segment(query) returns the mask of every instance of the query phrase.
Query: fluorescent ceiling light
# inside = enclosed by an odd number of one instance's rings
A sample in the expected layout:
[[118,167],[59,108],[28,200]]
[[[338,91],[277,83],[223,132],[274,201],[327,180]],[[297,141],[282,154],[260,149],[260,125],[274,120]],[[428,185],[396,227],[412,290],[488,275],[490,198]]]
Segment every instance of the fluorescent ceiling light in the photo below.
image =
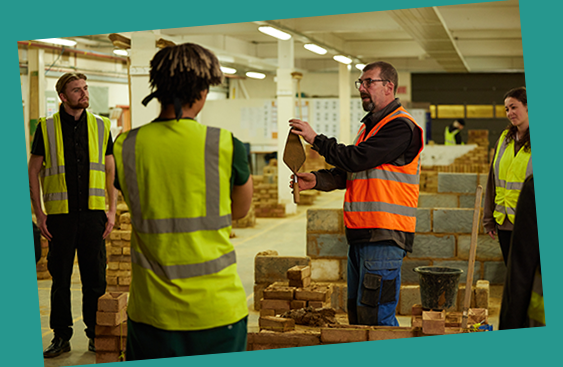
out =
[[120,49],[116,49],[112,51],[114,52],[113,53],[117,55],[124,56],[128,56],[128,51],[126,50]]
[[283,32],[275,28],[268,26],[263,26],[258,28],[260,32],[282,40],[289,40],[291,37],[291,35],[285,32]]
[[327,53],[327,50],[315,44],[304,44],[304,48],[310,51],[320,55],[323,55]]
[[363,69],[366,65],[367,64],[356,64],[355,66],[358,70],[362,71]]
[[221,66],[220,68],[223,73],[228,74],[234,74],[238,71],[236,69],[228,67]]
[[332,58],[335,60],[341,63],[346,64],[351,64],[352,60],[349,58],[345,56],[341,55],[336,55]]
[[266,75],[262,73],[254,72],[247,72],[246,75],[248,77],[258,79],[264,79]]
[[54,44],[66,46],[74,46],[78,43],[75,41],[65,39],[55,38],[51,38],[49,39],[39,39],[35,40],[37,41]]

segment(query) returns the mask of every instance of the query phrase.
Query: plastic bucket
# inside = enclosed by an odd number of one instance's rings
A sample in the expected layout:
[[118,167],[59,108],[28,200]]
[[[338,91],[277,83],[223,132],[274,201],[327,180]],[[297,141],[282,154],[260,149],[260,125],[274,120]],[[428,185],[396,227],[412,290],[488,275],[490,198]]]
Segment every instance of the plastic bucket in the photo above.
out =
[[412,269],[419,274],[419,279],[422,307],[425,309],[442,310],[452,307],[455,303],[457,297],[458,285],[460,276],[463,272],[462,269],[440,266],[423,266]]

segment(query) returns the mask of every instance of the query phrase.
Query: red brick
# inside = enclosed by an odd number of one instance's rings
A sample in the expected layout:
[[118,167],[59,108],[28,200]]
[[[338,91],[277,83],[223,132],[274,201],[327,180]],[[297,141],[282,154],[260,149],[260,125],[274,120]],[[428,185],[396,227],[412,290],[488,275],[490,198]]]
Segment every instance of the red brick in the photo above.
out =
[[263,294],[264,299],[273,299],[292,300],[294,296],[294,292],[295,288],[293,287],[275,287],[271,285],[268,288],[264,289]]
[[292,287],[302,288],[310,286],[311,282],[311,277],[307,277],[299,280],[289,279],[289,286]]
[[126,308],[127,302],[127,294],[125,293],[110,292],[101,296],[98,300],[98,311],[109,312],[117,312],[122,309]]
[[276,314],[275,310],[273,309],[261,309],[260,311],[260,315],[261,317],[268,316],[275,316]]
[[396,339],[416,337],[417,333],[414,328],[402,327],[395,327],[383,328],[379,327],[372,330],[368,330],[368,341]]
[[437,311],[423,311],[422,318],[422,333],[429,335],[443,335],[445,332],[445,311],[435,312]]
[[291,309],[299,309],[307,307],[307,301],[303,300],[292,300],[290,306]]
[[251,350],[265,350],[274,349],[291,348],[295,346],[291,345],[287,345],[271,344],[253,344],[253,349]]
[[328,300],[328,288],[323,286],[324,287],[315,287],[299,289],[296,289],[295,294],[295,299],[297,300],[318,301],[322,301],[324,302]]
[[446,313],[446,317],[445,326],[446,328],[450,327],[454,327],[457,328],[461,327],[462,319],[462,313],[460,312],[453,312],[449,313]]
[[411,310],[411,314],[414,316],[422,315],[423,309],[421,304],[413,304]]
[[368,340],[368,329],[357,329],[335,328],[321,328],[321,343],[338,343],[359,342]]
[[301,280],[308,277],[311,277],[311,270],[310,266],[306,265],[297,265],[290,268],[287,272],[287,278],[290,280]]
[[115,326],[108,326],[96,325],[95,330],[96,337],[97,336],[127,336],[127,322],[124,322],[119,325]]
[[261,302],[261,308],[264,309],[286,310],[290,310],[290,301],[288,300],[278,300],[266,299],[262,299]]
[[252,342],[254,345],[261,344],[286,345],[290,345],[294,347],[304,346],[321,345],[320,336],[320,332],[316,331],[311,331],[295,330],[282,333],[265,330],[258,332],[260,333],[249,333],[249,337],[252,334]]
[[97,336],[95,339],[95,343],[96,351],[107,352],[118,352],[125,349],[126,343],[126,337],[112,336]]
[[295,320],[290,318],[285,318],[270,316],[259,317],[259,325],[260,329],[286,332],[284,331],[290,331],[295,329]]
[[315,308],[319,308],[330,307],[329,303],[320,301],[308,301],[308,306]]
[[411,317],[411,326],[414,327],[422,328],[422,315],[418,316],[418,315]]
[[104,363],[119,362],[120,360],[120,352],[98,352],[97,350],[96,355],[96,364],[100,363]]
[[97,324],[104,326],[116,326],[122,323],[127,320],[127,316],[126,309],[122,309],[118,312],[106,312],[98,311],[96,314]]
[[483,322],[483,320],[485,324],[488,323],[488,310],[483,308],[470,308],[468,311],[468,325],[470,325]]

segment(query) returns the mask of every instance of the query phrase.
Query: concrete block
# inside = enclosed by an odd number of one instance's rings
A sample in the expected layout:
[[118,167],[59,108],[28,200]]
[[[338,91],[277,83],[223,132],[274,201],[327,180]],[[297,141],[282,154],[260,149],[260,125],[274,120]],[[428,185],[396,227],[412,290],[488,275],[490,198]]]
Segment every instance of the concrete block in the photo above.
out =
[[345,234],[339,233],[307,233],[307,255],[313,258],[320,257],[336,257],[338,258],[347,257],[348,245]]
[[406,285],[407,284],[419,284],[419,275],[413,269],[420,266],[431,266],[431,260],[410,260],[409,255],[403,261],[401,272],[401,283]]
[[487,186],[488,177],[488,173],[480,173],[478,179],[478,184],[480,185],[485,189]]
[[422,330],[423,334],[430,335],[441,335],[445,334],[445,311],[435,312],[437,311],[423,311],[422,318]]
[[455,247],[456,241],[453,235],[440,236],[432,235],[416,234],[414,238],[413,248],[413,252],[408,255],[409,258],[451,258],[455,257]]
[[503,261],[496,262],[484,262],[484,280],[488,280],[491,284],[500,285],[504,284],[506,276],[506,267]]
[[475,307],[480,308],[489,309],[489,304],[490,286],[489,281],[485,280],[478,280],[476,284],[474,292],[475,292]]
[[285,318],[270,316],[259,317],[259,327],[262,331],[262,329],[282,332],[290,331],[295,329],[295,320],[291,318]]
[[311,270],[310,266],[302,266],[298,265],[288,269],[287,274],[287,278],[291,280],[291,279],[296,280],[301,280],[307,277],[311,277]]
[[296,265],[310,265],[310,257],[267,256],[255,256],[255,271],[254,275],[256,284],[265,283],[271,283],[279,281],[287,281],[287,270]]
[[402,315],[410,315],[412,311],[412,306],[416,304],[421,304],[420,287],[419,285],[402,285],[400,290],[399,309],[399,313]]
[[[477,237],[476,260],[487,261],[502,261],[503,259],[501,249],[498,240],[493,240],[489,235],[485,234],[486,235],[478,235]],[[457,254],[458,258],[465,260],[469,260],[469,255],[471,239],[471,235],[460,235],[458,238],[458,250]]]
[[360,342],[368,340],[368,329],[357,329],[335,328],[321,328],[321,342],[328,344],[337,343]]
[[448,194],[426,193],[422,192],[419,196],[418,208],[458,208],[458,196],[454,194]]
[[468,209],[433,209],[433,232],[438,233],[471,233],[473,217],[473,209]]
[[311,259],[311,267],[312,273],[311,277],[313,281],[339,281],[341,272],[340,269],[340,260],[336,259]]
[[477,174],[469,173],[452,173],[438,172],[438,193],[474,193],[477,187]]
[[387,327],[389,328],[382,327],[378,327],[375,329],[368,330],[368,341],[382,340],[386,340],[406,338],[417,337],[417,332],[411,327]]
[[342,209],[308,209],[307,212],[307,232],[320,232],[343,233],[344,228],[343,225],[343,216]]
[[431,213],[432,209],[422,208],[417,208],[416,213],[416,223],[415,232],[419,233],[430,232],[432,231],[431,217]]
[[[464,284],[459,285],[459,286],[457,294],[456,311],[463,311],[465,299],[465,293],[466,285]],[[475,307],[475,296],[474,287],[472,287],[469,307]]]
[[[475,206],[475,196],[474,194],[472,195],[460,195],[460,208],[468,208],[473,209]],[[484,196],[481,202],[481,207],[484,207]]]
[[97,310],[105,312],[117,312],[127,307],[127,294],[125,293],[110,292],[101,296],[98,300],[98,306]]
[[[433,261],[433,266],[444,266],[462,269],[463,273],[460,275],[459,284],[465,284],[467,279],[468,263],[467,261],[461,261],[453,260],[449,261],[445,260],[438,261]],[[474,285],[479,278],[480,280],[481,268],[481,263],[476,261],[474,266],[473,281]]]

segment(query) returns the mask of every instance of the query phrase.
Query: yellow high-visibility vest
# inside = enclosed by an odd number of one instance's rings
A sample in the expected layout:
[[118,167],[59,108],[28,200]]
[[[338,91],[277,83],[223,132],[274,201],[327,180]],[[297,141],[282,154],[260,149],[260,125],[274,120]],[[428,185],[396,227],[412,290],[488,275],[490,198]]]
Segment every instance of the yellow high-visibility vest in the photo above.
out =
[[505,138],[508,132],[506,129],[501,135],[498,145],[494,160],[495,188],[495,201],[494,218],[498,224],[502,224],[507,216],[510,222],[514,223],[517,201],[524,183],[525,179],[533,173],[531,151],[526,152],[524,148],[520,149],[516,156],[514,154],[514,139],[507,143]]
[[122,134],[116,140],[114,150],[118,177],[124,197],[130,209],[132,225],[131,248],[132,276],[127,314],[134,321],[148,324],[164,330],[200,330],[223,326],[237,322],[248,315],[245,292],[237,270],[235,250],[229,238],[231,227],[231,191],[230,182],[233,154],[232,134],[226,130],[204,126],[192,119],[153,122]]
[[456,145],[456,141],[455,139],[456,135],[460,133],[460,131],[461,130],[457,129],[452,132],[450,132],[449,127],[450,126],[446,127],[444,132],[445,140],[445,145]]
[[[40,123],[42,130],[45,149],[45,155],[42,169],[40,174],[43,192],[43,198],[47,214],[63,214],[69,212],[67,187],[66,183],[63,139],[60,115],[58,111],[50,119],[41,118]],[[111,124],[110,120],[104,117],[98,116],[86,111],[87,119],[89,158],[90,169],[89,178],[88,208],[92,210],[106,210],[105,195],[106,178],[105,173],[105,154],[109,137]]]

